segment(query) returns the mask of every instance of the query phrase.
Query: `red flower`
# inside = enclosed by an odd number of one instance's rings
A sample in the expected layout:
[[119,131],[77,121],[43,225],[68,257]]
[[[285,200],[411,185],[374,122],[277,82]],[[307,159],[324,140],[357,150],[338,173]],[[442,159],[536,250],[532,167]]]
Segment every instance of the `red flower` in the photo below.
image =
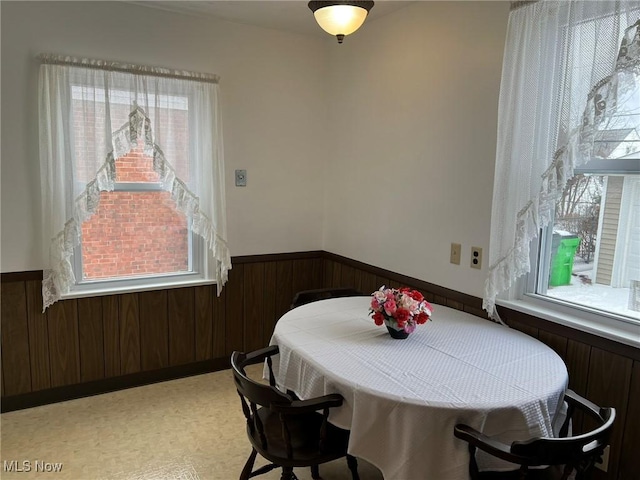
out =
[[370,306],[371,310],[376,311],[380,311],[381,309],[380,305],[376,299],[374,298],[372,298]]
[[395,301],[393,300],[387,300],[384,304],[384,309],[387,314],[388,315],[393,316],[395,312],[397,307]]
[[425,323],[429,320],[429,316],[427,314],[423,313],[419,313],[416,317],[416,323],[420,324],[424,324]]
[[419,302],[422,302],[424,299],[423,295],[418,291],[414,290],[409,292],[409,296],[415,300]]
[[398,308],[395,313],[394,318],[397,320],[398,324],[406,322],[410,317],[411,316],[410,311],[404,308]]
[[375,324],[379,326],[383,324],[384,322],[384,318],[383,314],[379,312],[375,312],[373,315],[373,317]]

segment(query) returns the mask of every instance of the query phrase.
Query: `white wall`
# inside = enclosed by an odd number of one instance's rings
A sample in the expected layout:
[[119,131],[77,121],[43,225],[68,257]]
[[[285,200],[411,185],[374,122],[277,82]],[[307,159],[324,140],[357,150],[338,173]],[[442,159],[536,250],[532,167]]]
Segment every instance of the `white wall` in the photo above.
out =
[[[330,63],[331,84],[330,141],[332,150],[328,167],[325,197],[324,249],[328,251],[476,296],[482,296],[487,267],[496,140],[497,111],[502,59],[509,6],[509,2],[420,2],[369,24],[331,52]],[[481,271],[469,268],[471,246],[482,247],[485,261]],[[449,264],[450,242],[462,243],[462,260],[459,266]]]
[[[322,139],[326,124],[326,43],[321,39],[157,10],[118,2],[11,2],[1,1],[1,138],[1,272],[37,270],[42,268],[38,238],[40,209],[37,110],[37,53],[50,52],[220,74],[227,184],[228,235],[232,255],[272,253],[321,249],[322,235],[322,163],[325,157]],[[238,168],[248,169],[248,187],[234,187],[233,172]]]
[[[39,190],[37,139],[37,52],[51,52],[216,73],[222,76],[221,86],[226,157],[229,236],[232,255],[288,252],[323,249],[476,296],[482,296],[486,268],[470,270],[470,246],[479,246],[488,255],[499,85],[509,2],[419,2],[370,23],[340,44],[315,38],[110,2],[0,2],[2,18],[2,272],[41,269],[38,246]],[[449,264],[450,242],[463,244],[461,266]],[[233,169],[248,169],[248,188],[233,187]]]

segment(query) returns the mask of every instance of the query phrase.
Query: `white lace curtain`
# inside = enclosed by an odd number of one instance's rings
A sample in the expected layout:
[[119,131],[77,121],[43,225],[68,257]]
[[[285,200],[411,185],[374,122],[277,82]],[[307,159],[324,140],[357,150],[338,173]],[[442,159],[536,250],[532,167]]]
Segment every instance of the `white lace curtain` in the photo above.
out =
[[189,218],[192,231],[203,238],[207,247],[206,277],[217,281],[218,293],[226,281],[231,264],[226,241],[226,220],[222,131],[218,99],[218,78],[214,75],[187,72],[52,55],[41,55],[39,86],[40,155],[42,199],[43,256],[45,263],[42,291],[44,310],[74,286],[75,278],[72,266],[73,249],[79,245],[82,223],[96,211],[100,198],[100,191],[113,191],[115,179],[115,160],[137,146],[153,159],[153,168],[165,190],[170,191],[178,209]]
[[552,219],[556,201],[577,167],[597,156],[593,146],[599,130],[612,123],[622,130],[625,122],[633,121],[637,129],[637,118],[627,113],[638,111],[638,97],[628,93],[638,89],[640,66],[640,1],[547,1],[541,0],[515,9],[510,13],[504,58],[499,105],[497,150],[494,181],[488,275],[482,307],[494,318],[498,319],[495,307],[496,295],[508,291],[518,277],[530,271],[530,242]]

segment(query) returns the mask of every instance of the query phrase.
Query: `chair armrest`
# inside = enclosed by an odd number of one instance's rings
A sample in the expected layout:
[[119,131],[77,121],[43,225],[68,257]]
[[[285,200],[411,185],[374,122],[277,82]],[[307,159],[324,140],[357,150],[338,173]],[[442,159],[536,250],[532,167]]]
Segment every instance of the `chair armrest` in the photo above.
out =
[[277,412],[291,415],[312,413],[327,408],[333,408],[341,406],[343,402],[343,397],[338,394],[331,394],[307,400],[297,400],[290,403],[292,404],[271,404],[270,409]]
[[279,348],[276,344],[272,346],[266,347],[249,353],[246,355],[244,365],[251,365],[263,362],[266,358],[275,355],[279,353]]
[[518,462],[518,457],[512,454],[510,450],[510,446],[495,440],[489,437],[467,425],[459,424],[454,427],[454,435],[470,444],[499,458],[516,463]]
[[596,419],[601,419],[601,408],[585,398],[581,396],[572,390],[568,388],[565,392],[565,396],[564,398],[570,406],[578,407],[585,411]]

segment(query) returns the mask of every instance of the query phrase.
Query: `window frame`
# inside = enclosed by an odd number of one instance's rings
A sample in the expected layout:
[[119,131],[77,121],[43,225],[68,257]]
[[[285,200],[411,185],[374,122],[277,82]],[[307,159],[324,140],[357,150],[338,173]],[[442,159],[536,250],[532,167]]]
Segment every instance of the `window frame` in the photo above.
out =
[[[505,295],[496,299],[496,304],[524,313],[536,316],[552,322],[556,323],[635,347],[640,348],[640,321],[629,317],[537,293],[539,284],[548,284],[551,252],[550,246],[554,220],[549,225],[541,229],[538,237],[533,239],[530,245],[530,272],[519,279]],[[602,172],[600,161],[593,161],[596,166],[593,171],[585,166],[579,170],[583,173],[590,173],[603,175],[612,174],[618,174],[622,172]],[[640,162],[635,163],[624,173],[633,175],[640,174]]]
[[574,305],[569,305],[556,299],[550,299],[537,294],[526,293],[518,281],[518,286],[514,289],[520,293],[515,299],[497,298],[496,304],[503,307],[540,318],[561,325],[640,349],[640,326],[626,317],[618,317],[611,315],[606,315],[586,307],[579,308]]
[[[203,279],[204,266],[203,261],[204,255],[202,239],[193,233],[188,224],[187,228],[188,240],[188,270],[183,272],[159,273],[92,279],[83,279],[82,242],[74,249],[73,268],[76,281],[69,295],[78,294],[89,292],[95,293],[104,290],[111,292],[115,290],[123,292],[132,291],[137,288],[144,288],[150,284],[159,285],[179,285],[185,282],[197,281]],[[159,192],[164,191],[160,182],[115,182],[113,191],[130,192]]]
[[[208,285],[215,284],[215,280],[208,276],[206,260],[207,256],[205,242],[199,235],[195,235],[191,227],[192,220],[187,217],[188,253],[188,270],[183,272],[157,273],[94,279],[83,279],[82,238],[73,251],[72,267],[75,279],[68,292],[61,295],[62,299],[80,298],[85,297],[156,290],[160,288],[176,288],[188,286]],[[115,181],[113,191],[130,192],[155,192],[166,191],[161,182],[121,182]],[[192,95],[181,91],[170,93],[158,94],[170,100],[174,97],[185,98],[188,122],[190,124],[194,121],[192,112],[188,107],[193,101]],[[99,86],[88,86],[97,90],[104,90]],[[190,150],[187,155],[193,155]],[[82,88],[82,85],[74,85]]]
[[84,297],[155,290],[162,288],[171,288],[187,286],[206,285],[214,284],[215,281],[206,277],[204,267],[204,243],[201,238],[189,231],[190,240],[189,247],[193,254],[191,261],[193,266],[192,271],[165,273],[158,273],[125,277],[85,280],[77,280],[81,269],[82,257],[81,244],[74,249],[73,269],[76,280],[68,293],[63,294],[60,298],[79,298]]

